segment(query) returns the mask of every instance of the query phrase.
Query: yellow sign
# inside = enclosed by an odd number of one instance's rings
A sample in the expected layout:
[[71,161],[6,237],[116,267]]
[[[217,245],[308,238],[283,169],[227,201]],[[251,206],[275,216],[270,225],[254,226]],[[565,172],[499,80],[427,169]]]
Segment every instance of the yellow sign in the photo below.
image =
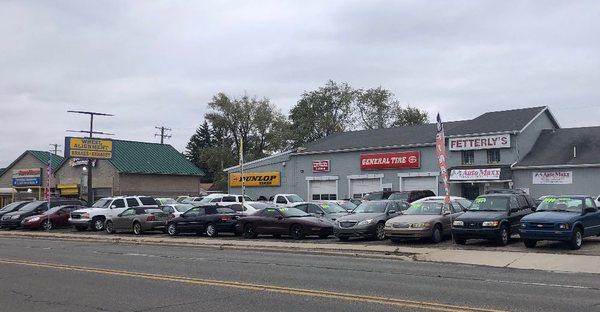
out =
[[103,139],[81,138],[67,137],[65,146],[67,147],[66,154],[67,157],[87,158],[96,159],[111,159],[113,150],[113,143],[111,140]]
[[[244,172],[244,187],[270,186],[280,186],[281,182],[280,172],[276,171],[271,172]],[[242,186],[240,173],[231,173],[229,177],[229,187],[240,187]]]

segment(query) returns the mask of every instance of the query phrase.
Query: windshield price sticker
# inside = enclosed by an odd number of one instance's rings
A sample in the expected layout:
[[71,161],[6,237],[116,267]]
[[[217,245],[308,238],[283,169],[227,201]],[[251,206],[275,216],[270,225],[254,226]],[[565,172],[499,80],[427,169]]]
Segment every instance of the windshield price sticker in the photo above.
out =
[[416,208],[420,208],[424,205],[421,203],[414,203],[412,206]]
[[478,198],[474,201],[477,203],[484,203],[486,202],[486,198]]

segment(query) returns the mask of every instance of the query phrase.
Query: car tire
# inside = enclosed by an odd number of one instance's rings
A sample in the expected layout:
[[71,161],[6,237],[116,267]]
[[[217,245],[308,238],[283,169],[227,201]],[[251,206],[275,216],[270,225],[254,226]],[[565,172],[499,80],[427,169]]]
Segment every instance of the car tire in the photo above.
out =
[[218,236],[218,232],[216,228],[213,223],[208,223],[206,226],[206,235],[209,237],[216,237]]
[[290,235],[293,239],[298,240],[300,240],[304,238],[305,236],[304,228],[299,224],[295,224],[290,227]]
[[466,245],[466,239],[464,238],[454,236],[453,239],[454,243],[460,245]]
[[75,229],[78,231],[83,231],[87,230],[88,227],[86,226],[75,226]]
[[101,218],[97,217],[92,219],[92,229],[95,231],[100,231],[104,230],[104,220]]
[[527,247],[525,248],[535,248],[537,243],[537,240],[528,239],[524,239],[523,241],[525,246]]
[[431,242],[437,244],[441,242],[442,240],[442,229],[440,225],[435,225],[433,231],[431,239]]
[[250,223],[249,223],[245,225],[244,228],[243,236],[248,239],[253,239],[257,237],[256,229],[254,225]]
[[177,225],[174,223],[169,223],[167,226],[167,234],[170,236],[177,236],[179,234],[179,230],[177,229]]
[[573,231],[572,237],[569,243],[571,249],[576,250],[581,248],[583,241],[583,234],[580,228],[579,227],[575,227]]
[[349,237],[345,236],[340,236],[337,238],[341,241],[344,241],[345,242],[349,240]]
[[385,239],[386,238],[384,229],[385,227],[384,223],[378,223],[376,228],[374,238],[379,241],[381,241]]
[[141,223],[137,222],[134,222],[133,225],[132,229],[134,234],[139,236],[143,234],[143,231]]
[[41,227],[43,230],[48,231],[49,231],[53,229],[53,224],[51,220],[46,220],[42,222]]
[[112,221],[107,221],[105,224],[105,229],[108,234],[113,234],[115,233],[114,226]]
[[505,246],[508,244],[510,237],[509,231],[506,225],[501,225],[499,234],[498,235],[496,239],[496,244],[500,246]]

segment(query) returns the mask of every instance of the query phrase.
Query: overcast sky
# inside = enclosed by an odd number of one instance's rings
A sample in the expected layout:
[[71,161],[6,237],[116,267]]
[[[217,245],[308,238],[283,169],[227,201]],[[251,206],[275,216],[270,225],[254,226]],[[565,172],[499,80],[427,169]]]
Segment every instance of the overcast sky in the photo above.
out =
[[446,120],[471,118],[485,111],[544,105],[549,105],[562,127],[598,125],[600,117],[600,2],[556,1],[343,1],[154,1],[13,1],[0,1],[0,167],[8,165],[26,149],[47,150],[50,143],[64,144],[65,129],[85,129],[88,121],[85,117],[65,113],[69,108],[114,113],[115,117],[97,119],[97,129],[115,133],[115,138],[156,142],[154,126],[164,125],[173,129],[170,143],[181,151],[203,117],[212,94],[222,91],[236,97],[245,93],[269,98],[286,114],[303,91],[317,88],[329,79],[348,82],[355,88],[383,86],[393,91],[401,102],[427,110],[432,116],[439,111]]

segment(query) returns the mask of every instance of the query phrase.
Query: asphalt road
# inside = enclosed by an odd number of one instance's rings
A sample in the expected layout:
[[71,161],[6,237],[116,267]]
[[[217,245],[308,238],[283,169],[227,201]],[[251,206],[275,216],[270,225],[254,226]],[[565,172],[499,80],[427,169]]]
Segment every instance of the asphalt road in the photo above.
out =
[[554,273],[461,265],[333,256],[305,255],[282,253],[139,245],[93,243],[8,238],[0,238],[0,311],[207,311],[456,311],[464,311],[468,308],[519,311],[600,311],[600,280],[597,275]]

